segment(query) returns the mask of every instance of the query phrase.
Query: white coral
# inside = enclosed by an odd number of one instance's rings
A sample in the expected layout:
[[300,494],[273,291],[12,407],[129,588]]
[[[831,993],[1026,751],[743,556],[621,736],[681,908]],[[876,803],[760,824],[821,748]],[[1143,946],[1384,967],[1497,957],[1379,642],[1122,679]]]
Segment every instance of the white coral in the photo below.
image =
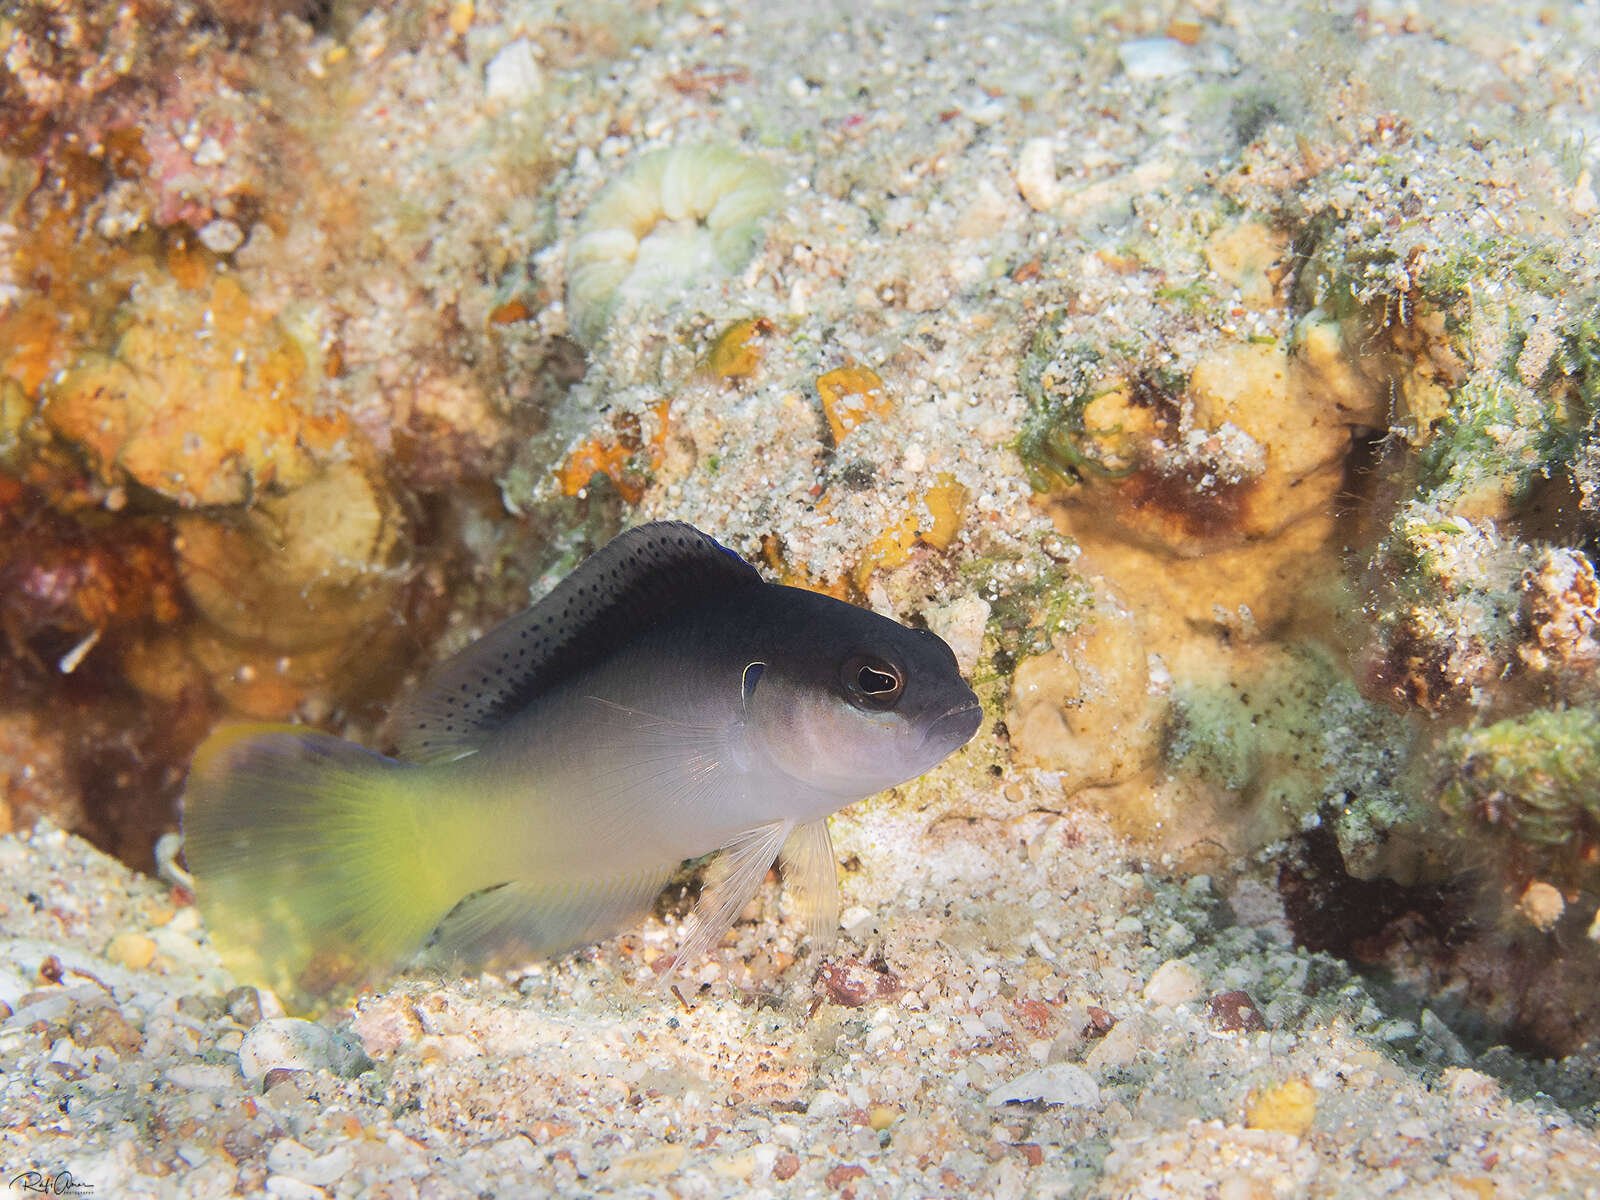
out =
[[759,221],[776,202],[780,184],[776,171],[764,163],[722,147],[690,146],[649,153],[600,193],[584,215],[567,256],[567,304],[570,324],[580,341],[590,345],[599,338],[620,298],[673,290],[711,271],[735,272],[749,260],[759,233]]

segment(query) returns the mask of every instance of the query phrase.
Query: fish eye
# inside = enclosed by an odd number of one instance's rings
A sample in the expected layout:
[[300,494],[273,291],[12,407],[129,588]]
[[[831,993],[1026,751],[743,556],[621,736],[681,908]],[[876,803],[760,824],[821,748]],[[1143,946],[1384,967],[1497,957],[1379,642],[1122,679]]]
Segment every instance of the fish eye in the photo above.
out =
[[897,666],[879,657],[867,655],[855,655],[845,661],[842,673],[842,681],[848,697],[858,707],[883,710],[893,707],[903,693],[904,681],[902,673]]

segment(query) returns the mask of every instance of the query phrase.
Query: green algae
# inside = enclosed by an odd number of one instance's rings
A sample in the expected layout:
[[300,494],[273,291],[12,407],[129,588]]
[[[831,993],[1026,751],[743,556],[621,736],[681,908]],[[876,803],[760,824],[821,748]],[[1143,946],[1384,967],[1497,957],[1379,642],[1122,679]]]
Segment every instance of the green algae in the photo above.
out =
[[1404,779],[1412,741],[1411,727],[1403,717],[1365,700],[1327,651],[1303,643],[1260,663],[1257,669],[1219,681],[1181,682],[1172,691],[1172,714],[1163,745],[1167,767],[1240,794],[1268,821],[1281,814],[1294,828],[1328,822],[1353,873],[1360,873],[1395,827],[1425,825],[1429,815],[1411,794]]
[[1040,321],[1018,363],[1017,384],[1027,407],[1016,445],[1031,487],[1039,493],[1072,486],[1083,470],[1093,469],[1093,460],[1079,447],[1084,435],[1083,411],[1095,394],[1102,354],[1086,341],[1066,347],[1059,346],[1062,313],[1051,312]]
[[[1589,535],[1578,507],[1555,504],[1550,519],[1537,516],[1540,498],[1574,485],[1584,491],[1597,430],[1595,416],[1600,398],[1600,343],[1592,310],[1566,319],[1558,328],[1538,330],[1535,315],[1553,321],[1560,308],[1501,304],[1471,306],[1470,321],[1494,326],[1482,339],[1498,354],[1495,360],[1476,367],[1450,392],[1445,410],[1409,464],[1408,496],[1398,503],[1373,557],[1378,582],[1373,608],[1390,649],[1417,633],[1429,644],[1420,653],[1451,696],[1435,696],[1423,706],[1437,710],[1465,700],[1486,713],[1497,709],[1514,690],[1500,684],[1519,638],[1524,573],[1534,552],[1525,539],[1537,537],[1571,547]],[[1463,347],[1475,340],[1469,330],[1461,332]],[[1543,346],[1529,344],[1537,333]]]
[[1529,373],[1523,351],[1580,288],[1558,242],[1544,235],[1524,234],[1492,238],[1463,231],[1444,241],[1416,242],[1402,255],[1403,240],[1347,243],[1344,219],[1323,211],[1307,221],[1296,244],[1305,254],[1295,298],[1363,329],[1359,340],[1370,352],[1395,355],[1395,362],[1454,359],[1462,375],[1449,389],[1445,413],[1432,429],[1416,431],[1423,445],[1417,460],[1416,493],[1447,504],[1487,485],[1500,485],[1513,504],[1521,503],[1537,480],[1551,477],[1569,462],[1600,402],[1600,317],[1594,304],[1562,323],[1546,366]]
[[1193,315],[1210,315],[1217,306],[1218,298],[1212,284],[1204,278],[1195,278],[1185,283],[1163,286],[1156,289],[1154,294],[1158,299],[1176,302]]
[[1439,501],[1448,501],[1485,485],[1502,484],[1513,504],[1524,500],[1536,480],[1548,477],[1572,458],[1587,422],[1586,416],[1527,388],[1511,376],[1483,371],[1473,376],[1452,394],[1450,411],[1437,433],[1419,455],[1419,488]]
[[[1040,322],[1018,363],[1017,384],[1027,406],[1015,447],[1031,487],[1039,493],[1069,489],[1087,475],[1111,479],[1125,477],[1137,467],[1122,450],[1122,428],[1091,426],[1085,415],[1093,400],[1116,389],[1120,381],[1109,379],[1102,352],[1084,340],[1063,344],[1061,314],[1052,312]],[[1155,368],[1130,379],[1135,390],[1151,398],[1180,396],[1187,384],[1187,377],[1168,368]],[[1134,362],[1146,348],[1143,344],[1119,345],[1114,341],[1109,348],[1120,358]]]
[[1549,391],[1570,390],[1585,417],[1592,418],[1600,411],[1600,300],[1596,300],[1569,322],[1562,332],[1558,346],[1545,370],[1541,384]]
[[1439,757],[1443,765],[1437,776],[1438,802],[1464,835],[1501,834],[1538,853],[1549,854],[1593,840],[1600,832],[1600,709],[1586,706],[1536,711],[1475,729],[1453,731],[1444,741]]
[[974,671],[973,684],[981,688],[1008,682],[1018,660],[1049,651],[1057,634],[1070,634],[1094,608],[1093,590],[1086,581],[1042,549],[1019,560],[1009,557],[980,557],[963,564],[960,571],[973,592],[991,605],[985,636],[986,664]]

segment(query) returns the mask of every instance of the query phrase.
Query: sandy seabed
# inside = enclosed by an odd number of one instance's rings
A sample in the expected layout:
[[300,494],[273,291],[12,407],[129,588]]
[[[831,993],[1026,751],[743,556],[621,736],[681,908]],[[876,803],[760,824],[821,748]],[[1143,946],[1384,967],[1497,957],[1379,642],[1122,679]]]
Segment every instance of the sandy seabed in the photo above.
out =
[[[1592,1063],[1526,1064],[1502,1048],[1476,1054],[1437,1013],[1375,992],[1339,960],[1296,948],[1274,890],[1244,872],[1184,873],[1120,836],[1074,785],[1121,782],[1011,762],[990,721],[959,762],[834,818],[845,908],[840,943],[811,960],[775,883],[676,997],[655,982],[682,929],[674,910],[563,960],[467,980],[412,975],[310,1023],[226,976],[185,898],[47,827],[0,839],[0,1167],[19,1195],[30,1180],[95,1196],[1181,1197],[1600,1196]],[[460,47],[429,49],[374,16],[349,39],[394,142],[365,151],[424,196],[432,148],[525,106],[541,113],[554,182],[504,242],[527,252],[547,303],[528,337],[566,333],[567,249],[593,196],[642,146],[721,143],[778,164],[787,179],[765,242],[742,273],[625,294],[548,437],[580,440],[606,405],[644,412],[671,390],[673,430],[631,517],[688,519],[755,557],[767,532],[781,533],[783,571],[836,581],[873,553],[889,566],[857,581],[874,606],[899,613],[936,572],[902,574],[878,536],[937,489],[960,489],[966,516],[953,553],[1020,561],[1057,536],[1013,449],[1025,411],[1015,369],[1030,322],[1053,303],[1085,337],[1159,342],[1175,367],[1192,368],[1221,336],[1254,345],[1286,337],[1293,317],[1250,268],[1217,269],[1218,307],[1176,310],[1159,280],[1206,270],[1201,245],[1223,209],[1308,185],[1345,213],[1386,212],[1399,201],[1374,188],[1396,111],[1432,142],[1416,177],[1424,224],[1475,195],[1487,235],[1529,211],[1568,222],[1579,270],[1592,269],[1595,200],[1587,172],[1546,188],[1518,175],[1511,131],[1537,124],[1549,144],[1597,139],[1592,5],[1453,10],[1398,4],[1315,12],[1248,3],[1074,15],[1070,6],[887,6],[800,17],[700,4],[646,17],[616,9],[618,52],[603,65],[540,66],[566,18],[546,5],[466,5]],[[821,419],[802,384],[849,363],[875,363],[894,401],[834,435],[837,451],[883,468],[876,482],[812,505]],[[427,270],[454,271],[505,211],[506,178],[464,188],[446,205],[417,204],[439,222]],[[734,388],[691,372],[717,327],[759,313],[783,325],[756,385]],[[923,614],[975,662],[984,623],[961,608],[977,589],[945,572]],[[296,257],[295,230],[239,254],[240,275],[262,295]],[[506,473],[507,502],[533,506],[551,491],[547,439]],[[1238,172],[1256,115],[1321,131],[1257,149],[1258,175]],[[1352,146],[1346,177],[1306,164],[1343,139]],[[1464,132],[1476,105],[1488,134]],[[1207,189],[1228,174],[1227,205]]]

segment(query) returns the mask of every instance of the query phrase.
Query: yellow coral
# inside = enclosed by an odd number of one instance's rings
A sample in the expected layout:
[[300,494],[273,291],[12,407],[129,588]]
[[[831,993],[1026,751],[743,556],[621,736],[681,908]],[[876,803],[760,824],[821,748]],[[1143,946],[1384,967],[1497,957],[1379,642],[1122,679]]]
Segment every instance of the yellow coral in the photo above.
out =
[[764,357],[763,340],[772,334],[775,327],[770,319],[757,317],[737,321],[728,326],[716,339],[706,357],[705,370],[712,376],[721,380],[740,381],[753,375]]
[[353,645],[348,639],[287,655],[269,647],[243,646],[198,627],[193,630],[182,648],[182,660],[200,670],[230,712],[249,719],[283,721],[300,709],[309,695],[332,684],[347,688],[351,677],[361,678],[360,671],[371,669],[370,646]]
[[764,534],[760,540],[762,560],[777,574],[778,581],[783,584],[829,595],[841,600],[848,600],[850,592],[848,581],[844,579],[825,581],[814,579],[801,567],[789,561],[784,552],[781,539],[773,534]]
[[880,533],[866,549],[852,574],[852,579],[858,590],[864,590],[872,574],[881,569],[890,570],[907,562],[915,545],[920,542],[942,551],[950,547],[964,520],[967,490],[948,474],[941,474],[935,484],[926,491],[900,520]]
[[1096,594],[1092,618],[1074,630],[1058,632],[1051,652],[1023,659],[1015,672],[1006,714],[1015,752],[1021,761],[1046,765],[1059,772],[1069,791],[1128,782],[1150,767],[1159,757],[1165,703],[1153,690],[1145,634],[1134,614],[1118,596],[1104,590]]
[[[1063,530],[1087,541],[1103,537],[1116,546],[1133,544],[1179,561],[1207,557],[1241,546],[1284,545],[1299,530],[1313,543],[1324,541],[1356,430],[1382,428],[1387,418],[1387,392],[1348,365],[1349,348],[1339,342],[1337,326],[1311,323],[1293,354],[1279,346],[1240,343],[1220,346],[1199,359],[1182,393],[1131,383],[1095,397],[1084,405],[1075,451],[1099,470],[1083,470],[1081,482],[1063,495]],[[1207,567],[1207,589],[1233,578],[1233,572]]]
[[174,543],[186,592],[199,610],[213,625],[238,641],[255,642],[276,651],[295,651],[342,641],[385,614],[393,592],[382,577],[399,536],[399,516],[390,499],[355,462],[329,465],[316,479],[288,493],[264,497],[237,522],[223,523],[208,516],[190,515],[179,519]]
[[1276,290],[1286,271],[1284,263],[1289,251],[1288,238],[1280,232],[1253,220],[1243,220],[1218,231],[1208,239],[1203,251],[1212,270],[1227,286],[1237,289],[1244,304],[1253,309],[1273,308],[1278,302]]
[[934,486],[930,487],[924,495],[923,504],[932,518],[932,523],[920,529],[918,536],[925,543],[941,551],[949,549],[964,522],[968,490],[956,481],[952,475],[942,473]]
[[352,432],[343,418],[315,418],[305,407],[306,356],[269,313],[255,305],[234,280],[222,275],[200,292],[157,286],[127,312],[131,322],[111,355],[87,353],[48,391],[42,413],[53,430],[82,449],[103,481],[113,485],[128,477],[186,507],[244,503],[265,487],[303,484],[317,472],[318,451],[328,452]]
[[1310,1128],[1315,1116],[1316,1096],[1312,1087],[1303,1077],[1295,1076],[1279,1084],[1251,1092],[1246,1102],[1245,1114],[1247,1128],[1287,1133],[1301,1138]]
[[871,369],[850,364],[825,373],[817,379],[816,385],[835,446],[841,443],[848,433],[874,417],[886,415],[892,411],[892,404],[885,390],[883,380]]
[[596,474],[607,476],[627,503],[637,503],[642,497],[646,481],[635,465],[647,465],[652,469],[660,464],[665,452],[670,400],[662,400],[651,409],[656,419],[656,431],[647,442],[642,436],[638,414],[624,413],[613,419],[613,433],[593,435],[572,449],[556,473],[563,496],[574,496],[587,487]]

